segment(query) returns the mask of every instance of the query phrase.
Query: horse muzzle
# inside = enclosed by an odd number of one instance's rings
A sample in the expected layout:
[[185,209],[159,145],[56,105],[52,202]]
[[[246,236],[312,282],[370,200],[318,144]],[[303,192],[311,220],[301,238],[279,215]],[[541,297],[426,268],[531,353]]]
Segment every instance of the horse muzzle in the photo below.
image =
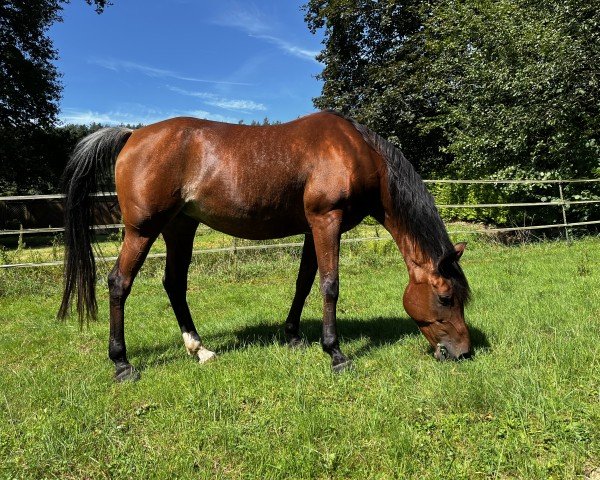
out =
[[437,343],[434,353],[434,357],[439,361],[452,360],[458,361],[462,360],[466,360],[472,358],[472,351],[468,350],[464,352],[455,352],[442,343]]

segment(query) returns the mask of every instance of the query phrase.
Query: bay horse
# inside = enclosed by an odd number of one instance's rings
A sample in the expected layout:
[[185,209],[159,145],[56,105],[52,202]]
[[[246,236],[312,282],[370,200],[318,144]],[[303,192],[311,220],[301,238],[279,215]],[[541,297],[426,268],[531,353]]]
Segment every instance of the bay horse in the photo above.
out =
[[186,300],[187,278],[195,232],[200,222],[228,235],[257,240],[278,238],[298,234],[305,236],[294,298],[285,323],[285,335],[290,347],[302,344],[299,327],[301,312],[318,270],[323,301],[322,349],[331,356],[333,371],[340,371],[351,364],[340,348],[336,325],[336,307],[339,289],[338,263],[341,234],[355,227],[369,214],[388,230],[403,256],[410,278],[403,297],[403,306],[432,346],[437,360],[469,358],[471,350],[469,332],[464,319],[464,306],[469,297],[469,285],[458,262],[465,248],[465,243],[452,244],[427,187],[398,148],[364,126],[336,112],[322,111],[280,125],[264,126],[235,125],[192,118],[173,118],[135,130],[113,127],[100,130],[79,141],[65,169],[65,239],[66,249],[63,296],[58,316],[65,319],[74,296],[80,321],[97,316],[95,293],[96,274],[92,244],[90,194],[96,191],[99,180],[113,175],[124,226],[124,238],[120,254],[108,278],[110,305],[109,358],[114,362],[116,381],[139,379],[139,374],[127,360],[124,330],[124,308],[134,280],[153,242],[162,233],[167,249],[163,283],[178,322],[187,352],[203,363],[216,355],[204,346],[198,334]]

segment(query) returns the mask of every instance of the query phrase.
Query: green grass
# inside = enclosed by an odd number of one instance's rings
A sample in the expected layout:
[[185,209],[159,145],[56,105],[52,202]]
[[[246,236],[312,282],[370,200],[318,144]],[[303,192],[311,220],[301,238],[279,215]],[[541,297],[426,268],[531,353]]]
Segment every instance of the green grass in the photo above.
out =
[[[114,385],[107,355],[107,322],[103,320],[80,330],[75,320],[61,324],[54,319],[60,296],[60,268],[0,271],[0,478],[426,478],[591,478],[600,466],[600,242],[592,237],[569,244],[554,242],[508,247],[490,244],[471,244],[462,261],[475,295],[466,312],[477,350],[473,362],[436,363],[425,340],[402,310],[401,297],[407,276],[400,257],[389,242],[345,246],[342,250],[339,325],[344,350],[354,361],[355,369],[337,376],[331,373],[329,360],[318,344],[321,311],[318,289],[312,289],[303,317],[303,331],[310,345],[304,350],[290,350],[282,345],[281,326],[292,298],[299,250],[196,256],[190,277],[189,299],[197,325],[206,345],[220,354],[215,362],[201,366],[186,355],[176,323],[160,283],[162,260],[147,261],[128,302],[126,329],[130,361],[143,373],[140,383]],[[99,285],[100,317],[107,318],[106,285]]]

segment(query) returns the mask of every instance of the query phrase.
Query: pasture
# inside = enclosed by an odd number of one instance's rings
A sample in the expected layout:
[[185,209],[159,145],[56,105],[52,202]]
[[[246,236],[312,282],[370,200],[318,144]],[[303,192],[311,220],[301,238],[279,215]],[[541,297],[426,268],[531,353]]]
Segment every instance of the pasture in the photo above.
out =
[[[61,268],[0,270],[0,478],[413,478],[417,479],[540,478],[597,478],[600,473],[600,241],[592,237],[571,243],[547,242],[509,246],[473,241],[461,261],[474,292],[466,313],[476,353],[474,361],[438,363],[433,359],[428,343],[402,309],[401,297],[408,276],[400,256],[390,241],[343,245],[338,310],[342,347],[354,362],[354,369],[338,375],[331,373],[329,357],[319,348],[321,297],[314,286],[303,314],[302,331],[309,345],[295,351],[283,346],[283,323],[292,299],[300,249],[196,256],[192,263],[188,296],[195,321],[206,345],[220,354],[216,361],[201,366],[187,356],[161,280],[164,259],[149,259],[137,279],[127,305],[126,331],[129,359],[143,374],[138,383],[113,384],[113,365],[107,358],[107,321],[99,321],[81,329],[74,318],[64,324],[54,319],[60,300]],[[108,316],[105,273],[98,288],[101,320]],[[45,259],[53,253],[49,249],[29,254]]]

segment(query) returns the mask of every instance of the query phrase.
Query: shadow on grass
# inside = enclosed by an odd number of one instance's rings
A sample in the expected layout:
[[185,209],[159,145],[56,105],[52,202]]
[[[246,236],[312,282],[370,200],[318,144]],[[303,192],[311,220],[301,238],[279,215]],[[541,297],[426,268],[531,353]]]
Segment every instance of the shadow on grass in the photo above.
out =
[[[419,329],[410,318],[402,317],[376,317],[371,319],[348,318],[340,319],[338,323],[338,329],[342,346],[344,342],[359,339],[367,342],[352,354],[352,358],[359,358],[376,348],[398,342],[407,337],[421,336]],[[246,326],[234,331],[218,331],[211,334],[207,343],[222,344],[216,348],[218,354],[244,349],[249,346],[278,344],[285,345],[285,339],[283,331],[283,324],[275,323],[262,323]],[[141,346],[132,350],[133,354],[138,357],[137,368],[143,370],[149,367],[166,364],[180,360],[186,355],[180,338],[176,336],[172,340],[166,339],[153,345]],[[301,334],[308,344],[320,341],[322,323],[321,319],[310,318],[301,320]],[[488,349],[490,345],[484,332],[470,325],[472,345],[475,350]],[[224,338],[223,343],[219,342],[219,338]],[[429,353],[434,353],[432,348]]]
[[[358,339],[367,340],[367,346],[363,348],[365,352],[369,349],[398,341],[405,337],[421,335],[418,329],[411,319],[391,317],[377,317],[370,319],[346,318],[338,320],[338,331],[341,343]],[[244,326],[234,333],[236,340],[225,345],[220,350],[225,351],[235,350],[253,344],[267,344],[278,343],[284,346],[285,340],[283,329],[283,325],[266,323]],[[320,318],[308,318],[301,321],[300,328],[302,336],[308,344],[318,342],[321,336],[322,322]]]
[[[413,320],[406,317],[377,317],[369,319],[347,318],[338,320],[338,332],[340,336],[340,342],[362,339],[367,340],[366,344],[353,355],[359,357],[367,353],[374,348],[398,342],[407,337],[421,336],[421,333]],[[264,323],[245,327],[233,333],[237,340],[228,343],[218,350],[223,351],[237,350],[251,344],[270,344],[275,343],[286,344],[282,325]],[[300,328],[302,337],[309,343],[320,341],[322,323],[321,319],[310,318],[301,320]],[[488,349],[490,345],[484,332],[474,326],[469,327],[473,350]]]
[[151,345],[142,345],[131,348],[131,357],[137,357],[134,363],[137,370],[142,371],[148,368],[165,365],[179,361],[188,357],[180,337],[169,342],[167,339],[161,341]]

